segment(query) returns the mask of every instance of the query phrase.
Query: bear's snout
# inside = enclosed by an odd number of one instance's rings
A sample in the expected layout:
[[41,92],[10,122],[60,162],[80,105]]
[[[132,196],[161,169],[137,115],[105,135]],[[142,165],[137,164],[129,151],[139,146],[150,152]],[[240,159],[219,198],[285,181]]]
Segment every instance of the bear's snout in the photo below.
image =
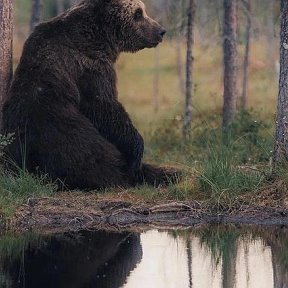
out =
[[166,30],[164,27],[161,27],[159,33],[162,39],[163,39],[163,38],[167,31]]
[[155,44],[157,44],[157,45],[162,42],[163,38],[166,33],[166,29],[162,26],[157,23],[158,24],[157,27],[154,31],[154,37],[155,41],[154,39]]
[[158,30],[158,36],[157,34],[158,38],[158,43],[162,42],[163,38],[166,33],[166,29],[165,28],[161,26]]
[[158,45],[158,44],[162,42],[163,38],[166,33],[166,29],[161,25],[157,22],[151,19],[150,20],[151,29],[149,34],[148,32],[147,35],[148,37],[146,38],[149,43],[153,44],[155,44],[151,46],[154,47]]

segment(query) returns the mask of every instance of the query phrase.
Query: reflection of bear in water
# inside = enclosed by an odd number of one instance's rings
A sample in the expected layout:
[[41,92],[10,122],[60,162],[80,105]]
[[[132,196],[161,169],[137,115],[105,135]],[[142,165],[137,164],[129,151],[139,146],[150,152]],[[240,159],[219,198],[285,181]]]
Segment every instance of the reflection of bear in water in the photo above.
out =
[[166,183],[169,177],[175,176],[174,172],[142,164],[142,159],[144,146],[142,137],[133,125],[127,113],[117,99],[116,76],[114,65],[120,52],[135,52],[142,49],[154,47],[161,41],[165,31],[162,26],[147,16],[144,4],[138,0],[83,0],[78,5],[50,21],[39,25],[26,41],[20,63],[16,71],[8,97],[3,110],[3,133],[15,133],[15,140],[7,150],[7,154],[18,166],[22,166],[25,153],[25,167],[30,171],[38,170],[48,174],[53,180],[60,179],[70,188],[103,188],[113,186],[126,186],[143,183],[143,179],[150,184]]
[[105,288],[117,288],[122,286],[129,275],[130,271],[134,269],[142,257],[142,248],[140,242],[140,238],[138,234],[125,233],[84,232],[73,235],[69,234],[49,239],[43,239],[41,248],[27,249],[21,257],[17,261],[10,263],[8,258],[4,266],[4,272],[9,274],[7,279],[12,278],[12,287],[47,288],[68,288],[94,287]]

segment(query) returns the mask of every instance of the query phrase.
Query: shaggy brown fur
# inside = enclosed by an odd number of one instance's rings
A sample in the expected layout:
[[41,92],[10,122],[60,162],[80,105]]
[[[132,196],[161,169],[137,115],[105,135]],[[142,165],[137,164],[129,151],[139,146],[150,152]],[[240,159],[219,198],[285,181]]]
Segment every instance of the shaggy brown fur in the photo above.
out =
[[3,133],[15,133],[15,141],[7,149],[8,156],[20,166],[32,171],[37,170],[48,174],[53,180],[60,179],[70,188],[102,188],[114,186],[129,186],[146,181],[151,184],[161,184],[174,174],[159,168],[155,168],[141,163],[144,149],[143,139],[132,123],[126,111],[117,99],[116,76],[114,65],[120,52],[135,52],[142,49],[154,47],[161,41],[165,31],[163,27],[146,15],[144,3],[136,0],[84,0],[71,9],[50,21],[40,24],[26,41],[20,63],[15,73],[8,99],[3,108]]

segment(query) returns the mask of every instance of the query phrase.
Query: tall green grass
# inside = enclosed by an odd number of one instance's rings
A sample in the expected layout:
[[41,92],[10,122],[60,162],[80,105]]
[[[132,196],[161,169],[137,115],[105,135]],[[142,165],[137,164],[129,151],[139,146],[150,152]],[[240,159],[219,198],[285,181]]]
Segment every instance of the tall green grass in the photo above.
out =
[[44,197],[51,196],[55,193],[57,189],[56,185],[50,182],[46,176],[36,176],[27,172],[23,170],[19,169],[17,173],[13,172],[0,171],[0,212],[6,216],[10,216],[13,212],[16,207],[22,204],[30,198],[39,197]]
[[38,176],[31,174],[24,170],[16,167],[13,171],[9,171],[3,168],[4,159],[3,152],[4,147],[10,144],[13,140],[13,135],[4,136],[0,135],[0,214],[4,214],[6,216],[10,216],[13,212],[16,207],[25,202],[28,198],[35,197],[51,196],[57,189],[56,185],[50,182],[47,176],[43,175],[42,176]]
[[269,169],[269,162],[273,145],[273,137],[271,134],[271,126],[260,118],[258,113],[252,111],[242,111],[236,115],[234,122],[232,123],[224,137],[221,128],[221,115],[216,113],[212,116],[205,119],[195,117],[190,140],[183,140],[181,136],[181,119],[175,117],[174,119],[151,134],[148,143],[148,159],[161,162],[165,161],[177,164],[181,163],[183,168],[191,173],[195,175],[194,184],[190,183],[188,185],[173,185],[167,189],[174,192],[176,199],[186,199],[197,192],[201,194],[203,199],[209,199],[209,203],[218,210],[221,209],[226,209],[231,206],[235,206],[238,198],[247,193],[252,194],[257,191],[265,181],[265,175]]
[[233,153],[233,149],[230,147],[223,146],[222,147],[212,148],[209,151],[209,156],[197,178],[199,190],[206,194],[206,196],[209,200],[210,205],[219,211],[223,209],[236,208],[239,197],[246,193],[252,194],[258,191],[265,180],[265,176],[262,171],[253,171],[248,168],[244,168],[237,166],[237,162],[234,162]]
[[[266,123],[258,119],[255,113],[246,111],[242,111],[237,116],[228,131],[224,135],[220,132],[215,131],[213,140],[209,139],[206,143],[207,159],[203,164],[199,173],[198,178],[199,189],[209,196],[209,200],[218,210],[225,209],[229,209],[229,207],[235,207],[239,197],[246,193],[252,194],[258,191],[265,181],[265,175],[269,169],[269,161],[271,154],[273,139],[267,132],[269,127]],[[260,163],[264,164],[260,168],[258,167]],[[214,134],[210,132],[209,138]]]

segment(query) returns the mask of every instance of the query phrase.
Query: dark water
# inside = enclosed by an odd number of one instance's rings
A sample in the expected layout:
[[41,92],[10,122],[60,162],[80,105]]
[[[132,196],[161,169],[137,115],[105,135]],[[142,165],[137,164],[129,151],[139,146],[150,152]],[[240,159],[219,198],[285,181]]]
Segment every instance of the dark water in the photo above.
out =
[[153,230],[142,233],[114,233],[85,231],[51,236],[39,236],[32,234],[18,236],[5,234],[0,237],[0,287],[27,287],[31,288],[60,287],[95,287],[104,288],[109,287],[142,288],[181,288],[198,287],[205,288],[224,287],[231,288],[235,287],[243,288],[288,287],[288,230],[284,228],[253,229],[245,227],[238,228],[232,227],[213,226],[202,229],[195,229],[184,231],[171,231],[161,232]]

